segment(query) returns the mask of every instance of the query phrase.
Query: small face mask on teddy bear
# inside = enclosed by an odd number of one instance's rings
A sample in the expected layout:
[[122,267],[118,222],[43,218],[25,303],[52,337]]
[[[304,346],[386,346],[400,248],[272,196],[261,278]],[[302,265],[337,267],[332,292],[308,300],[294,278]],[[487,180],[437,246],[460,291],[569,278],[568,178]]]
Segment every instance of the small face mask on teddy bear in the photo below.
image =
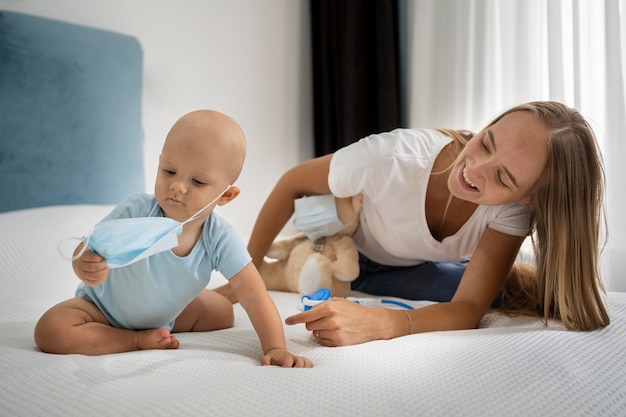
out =
[[322,237],[331,236],[341,231],[345,226],[338,217],[334,195],[319,195],[299,198],[294,201],[295,208],[294,219],[294,224],[299,231],[304,232],[307,237],[311,240],[316,240]]

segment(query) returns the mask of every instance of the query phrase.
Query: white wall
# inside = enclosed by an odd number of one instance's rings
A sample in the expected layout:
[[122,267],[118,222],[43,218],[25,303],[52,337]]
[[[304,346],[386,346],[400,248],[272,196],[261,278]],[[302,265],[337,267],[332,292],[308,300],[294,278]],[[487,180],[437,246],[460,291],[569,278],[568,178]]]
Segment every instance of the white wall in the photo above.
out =
[[242,190],[241,196],[228,205],[217,209],[244,237],[249,234],[261,205],[281,174],[296,163],[312,156],[312,118],[308,4],[306,0],[109,0],[0,0],[0,10],[16,11],[101,28],[135,36],[142,46],[144,54],[144,82],[143,123],[145,134],[146,191],[152,192],[159,153],[167,131],[182,114],[198,108],[210,108],[222,111],[238,120],[246,133],[248,141],[248,157],[238,184]]

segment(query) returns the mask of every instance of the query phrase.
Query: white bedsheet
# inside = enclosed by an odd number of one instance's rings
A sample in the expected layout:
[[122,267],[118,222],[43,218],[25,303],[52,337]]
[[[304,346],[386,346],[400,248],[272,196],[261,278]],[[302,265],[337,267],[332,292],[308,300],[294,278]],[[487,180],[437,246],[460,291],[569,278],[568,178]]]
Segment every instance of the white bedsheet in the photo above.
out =
[[[0,214],[0,416],[237,416],[521,416],[626,416],[626,293],[610,293],[607,300],[613,323],[606,329],[586,333],[566,331],[558,322],[545,328],[537,319],[490,313],[476,330],[421,334],[341,348],[321,348],[302,325],[285,327],[289,350],[310,358],[316,366],[312,369],[285,369],[259,366],[260,345],[244,311],[235,304],[236,325],[230,329],[216,332],[179,334],[181,348],[173,351],[145,351],[94,357],[75,355],[52,355],[39,352],[33,342],[33,328],[40,315],[52,305],[72,296],[77,282],[69,262],[60,257],[55,245],[66,237],[82,235],[111,209],[107,206],[59,206]],[[283,318],[297,311],[297,294],[271,293]],[[211,286],[221,284],[224,279],[218,276]]]

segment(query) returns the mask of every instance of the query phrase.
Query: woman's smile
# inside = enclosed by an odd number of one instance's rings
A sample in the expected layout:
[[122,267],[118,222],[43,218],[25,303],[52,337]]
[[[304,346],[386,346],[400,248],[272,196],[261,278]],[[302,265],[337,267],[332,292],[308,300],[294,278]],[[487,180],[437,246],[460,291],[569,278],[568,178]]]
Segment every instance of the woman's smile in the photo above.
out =
[[463,179],[468,186],[475,190],[477,190],[477,186],[471,181],[467,175],[467,169],[465,166],[462,171],[461,171]]

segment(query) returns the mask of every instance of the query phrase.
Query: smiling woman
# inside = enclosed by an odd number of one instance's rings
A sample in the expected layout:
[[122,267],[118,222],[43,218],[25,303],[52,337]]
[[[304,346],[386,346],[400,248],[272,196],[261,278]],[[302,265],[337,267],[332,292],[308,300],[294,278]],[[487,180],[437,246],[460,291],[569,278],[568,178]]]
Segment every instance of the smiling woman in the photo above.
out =
[[[450,175],[448,185],[452,193],[455,188],[470,201],[477,201],[488,192],[490,178],[494,189],[502,189],[502,194],[518,200],[519,204],[532,206],[535,226],[537,273],[530,267],[515,267],[505,283],[503,306],[548,317],[560,317],[569,328],[592,329],[609,324],[609,319],[601,298],[602,283],[598,274],[599,236],[604,179],[601,159],[593,133],[587,122],[577,112],[557,103],[531,103],[513,108],[501,115],[471,141],[467,141],[468,135],[447,131],[463,149],[459,154],[456,167],[460,174],[456,176]],[[491,199],[489,204],[497,204],[499,197]],[[581,258],[580,253],[590,254]]]
[[[409,312],[410,331],[415,332],[474,328],[491,306],[527,312],[547,318],[560,318],[569,329],[593,330],[609,324],[597,270],[599,230],[603,184],[601,162],[592,130],[576,110],[556,102],[533,102],[514,107],[498,117],[475,136],[466,131],[419,129],[400,129],[367,137],[332,154],[304,162],[285,173],[272,191],[258,217],[248,248],[256,265],[260,266],[270,244],[292,213],[293,199],[306,195],[331,193],[339,198],[363,194],[363,204],[359,229],[352,235],[360,254],[360,275],[352,284],[352,289],[371,294],[441,302]],[[380,314],[343,300],[331,300],[286,320],[289,324],[306,323],[309,330],[319,331],[321,343],[328,345],[346,345],[407,335],[407,315],[394,312]],[[538,266],[512,267],[522,242],[533,231],[538,243],[535,253]]]
[[422,0],[418,2],[407,2],[406,25],[411,30],[407,38],[408,54],[408,100],[409,126],[460,126],[478,131],[491,116],[512,105],[538,99],[560,101],[579,110],[592,125],[604,157],[606,177],[606,230],[609,236],[603,249],[601,269],[604,283],[612,291],[626,291],[626,232],[622,213],[626,212],[626,178],[623,160],[626,131],[626,96],[625,92],[626,66],[626,15],[623,2],[586,0],[570,1],[507,2],[448,0]]
[[[506,115],[479,133],[474,140],[468,142],[460,153],[448,179],[448,188],[455,197],[478,204],[499,205],[514,201],[524,204],[529,204],[529,198],[545,167],[548,155],[548,147],[546,139],[549,133],[547,127],[531,113],[517,111]],[[532,155],[532,157],[525,158],[520,155]]]

